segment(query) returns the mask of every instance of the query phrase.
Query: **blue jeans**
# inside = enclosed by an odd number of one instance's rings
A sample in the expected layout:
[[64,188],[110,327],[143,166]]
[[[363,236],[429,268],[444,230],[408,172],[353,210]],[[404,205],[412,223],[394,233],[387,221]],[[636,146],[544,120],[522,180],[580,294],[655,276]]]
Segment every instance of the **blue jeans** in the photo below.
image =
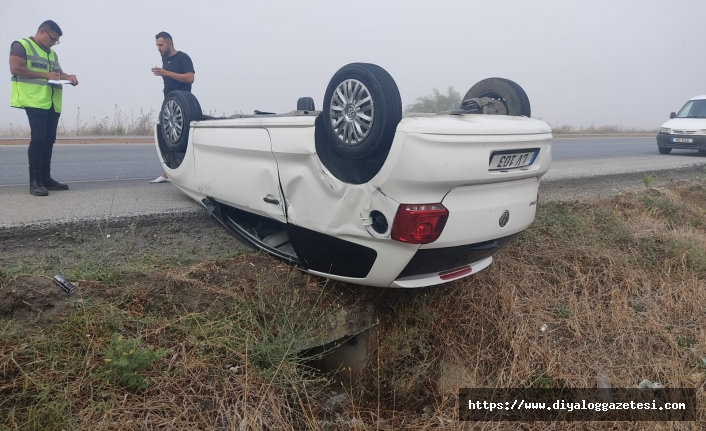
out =
[[25,108],[31,131],[31,140],[29,146],[28,153],[29,165],[30,169],[41,169],[41,177],[49,176],[53,147],[56,137],[60,113],[55,112],[52,105],[51,109]]

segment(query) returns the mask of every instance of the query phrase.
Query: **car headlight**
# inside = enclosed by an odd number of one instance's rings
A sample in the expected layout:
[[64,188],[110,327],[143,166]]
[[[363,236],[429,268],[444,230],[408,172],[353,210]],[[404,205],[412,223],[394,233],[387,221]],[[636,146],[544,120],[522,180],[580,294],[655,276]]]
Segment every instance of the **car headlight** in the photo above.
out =
[[661,127],[659,133],[668,134],[672,133],[671,132],[671,129],[669,128]]
[[698,130],[696,134],[699,135],[706,135],[706,129],[702,129]]

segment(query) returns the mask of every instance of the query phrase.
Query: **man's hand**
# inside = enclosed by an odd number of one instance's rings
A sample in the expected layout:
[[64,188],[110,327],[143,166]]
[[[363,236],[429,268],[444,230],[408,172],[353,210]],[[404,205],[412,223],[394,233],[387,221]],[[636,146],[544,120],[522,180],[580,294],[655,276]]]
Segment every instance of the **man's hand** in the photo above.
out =
[[51,71],[53,72],[47,72],[46,75],[46,79],[51,80],[57,80],[61,79],[61,77],[60,73]]
[[75,75],[69,75],[62,72],[60,78],[61,79],[70,81],[71,85],[74,86],[78,85],[78,81]]
[[156,67],[155,67],[151,69],[154,75],[163,77],[165,76],[169,76],[169,71],[166,70],[162,68]]
[[174,72],[163,69],[164,68],[155,67],[151,69],[154,75],[164,77],[169,77],[179,82],[190,84],[194,82],[194,72],[178,73]]

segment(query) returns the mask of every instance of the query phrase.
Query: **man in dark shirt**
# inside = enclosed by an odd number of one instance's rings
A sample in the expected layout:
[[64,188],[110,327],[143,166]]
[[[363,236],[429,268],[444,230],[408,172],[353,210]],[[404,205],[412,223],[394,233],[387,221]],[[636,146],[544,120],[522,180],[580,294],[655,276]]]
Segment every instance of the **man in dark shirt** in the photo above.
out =
[[[176,50],[173,45],[173,40],[170,34],[166,32],[161,32],[156,35],[156,45],[162,57],[162,68],[152,68],[153,75],[163,77],[164,85],[164,98],[172,91],[179,90],[190,92],[194,77],[195,72],[191,58],[186,53]],[[155,183],[167,182],[170,181],[164,169],[162,174],[150,182]]]

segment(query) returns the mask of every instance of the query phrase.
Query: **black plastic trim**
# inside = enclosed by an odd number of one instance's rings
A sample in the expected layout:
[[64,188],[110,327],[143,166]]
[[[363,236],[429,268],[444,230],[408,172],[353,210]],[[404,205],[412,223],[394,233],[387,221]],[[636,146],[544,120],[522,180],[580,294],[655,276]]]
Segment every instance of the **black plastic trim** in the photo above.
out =
[[[706,150],[706,135],[692,135],[670,134],[665,134],[661,133],[656,136],[658,147],[678,149],[701,150]],[[693,143],[677,143],[671,142],[672,138],[688,138],[693,139]]]
[[[237,236],[240,240],[253,247],[264,251],[278,259],[297,266],[303,267],[299,259],[272,247],[264,243],[250,233],[244,228],[232,217],[227,213],[236,213],[242,211],[219,203],[214,198],[204,198],[203,202],[206,206],[207,212],[222,224],[226,228]],[[222,211],[221,205],[225,207],[226,211]],[[253,215],[251,214],[243,211],[244,214]]]
[[345,277],[358,278],[366,278],[377,258],[377,252],[373,249],[318,232],[287,223],[287,230],[290,241],[300,260],[307,268],[318,272]]
[[429,249],[419,249],[408,264],[397,278],[424,274],[435,273],[456,268],[460,266],[476,262],[491,256],[506,246],[522,233],[515,234],[493,240],[471,244],[452,247]]

